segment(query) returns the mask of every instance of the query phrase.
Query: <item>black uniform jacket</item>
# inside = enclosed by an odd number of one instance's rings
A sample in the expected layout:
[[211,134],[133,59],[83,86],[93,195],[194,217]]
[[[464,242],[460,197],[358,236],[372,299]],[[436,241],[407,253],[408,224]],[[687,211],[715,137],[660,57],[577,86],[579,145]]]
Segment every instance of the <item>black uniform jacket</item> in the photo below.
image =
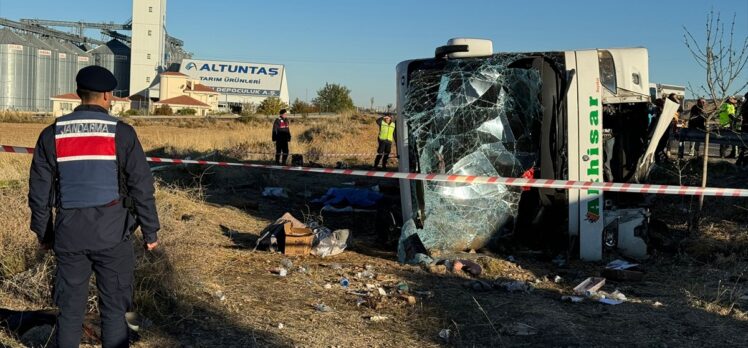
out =
[[[150,243],[157,241],[157,232],[160,228],[154,197],[154,181],[142,147],[133,128],[129,125],[121,122],[117,125],[115,137],[117,161],[120,172],[121,199],[101,207],[62,209],[57,203],[57,168],[54,125],[44,128],[36,144],[30,171],[28,203],[31,210],[31,230],[36,233],[40,242],[52,244],[55,252],[62,253],[102,250],[110,248],[125,240],[129,239],[132,232],[140,225],[145,242]],[[107,113],[105,109],[98,106],[82,105],[75,110],[97,111]],[[133,209],[128,209],[124,201],[131,201]]]

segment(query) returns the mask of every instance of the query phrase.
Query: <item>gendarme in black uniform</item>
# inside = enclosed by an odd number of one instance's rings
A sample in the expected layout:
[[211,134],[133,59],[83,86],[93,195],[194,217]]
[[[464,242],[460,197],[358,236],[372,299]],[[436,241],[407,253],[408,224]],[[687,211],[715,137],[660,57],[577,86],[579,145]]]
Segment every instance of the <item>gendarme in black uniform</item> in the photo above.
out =
[[[58,118],[54,124],[44,129],[37,142],[30,171],[29,194],[29,205],[31,209],[31,230],[37,234],[40,243],[55,250],[57,264],[54,299],[60,311],[56,330],[58,347],[78,347],[82,331],[82,324],[86,308],[90,276],[93,270],[96,275],[102,326],[102,342],[104,347],[128,347],[128,337],[125,313],[132,301],[134,265],[135,261],[131,236],[139,224],[145,242],[155,247],[159,226],[154,197],[154,182],[141,145],[133,128],[108,115],[107,110],[97,105],[81,105],[70,114]],[[116,78],[107,70],[96,65],[81,70],[76,78],[78,89],[96,92],[110,92],[116,87]]]
[[291,139],[291,135],[289,127],[289,122],[286,116],[286,109],[280,110],[279,116],[274,122],[272,130],[272,141],[275,142],[276,151],[275,156],[275,163],[285,165],[287,161],[289,150],[288,144]]

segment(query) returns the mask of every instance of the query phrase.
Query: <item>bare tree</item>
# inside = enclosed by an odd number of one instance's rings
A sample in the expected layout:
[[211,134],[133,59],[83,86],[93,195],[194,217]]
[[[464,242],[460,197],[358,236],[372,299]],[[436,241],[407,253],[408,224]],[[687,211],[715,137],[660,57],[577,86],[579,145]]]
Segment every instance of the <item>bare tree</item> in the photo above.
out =
[[[748,37],[735,39],[735,29],[736,15],[734,15],[728,33],[719,13],[710,11],[706,19],[705,36],[703,44],[684,26],[684,42],[696,62],[706,73],[704,83],[695,88],[689,83],[689,90],[695,95],[703,94],[711,98],[712,109],[706,116],[705,152],[703,161],[701,186],[706,188],[708,169],[708,150],[711,131],[709,126],[718,115],[721,105],[728,96],[743,90],[748,86],[748,80],[741,85],[739,79],[748,62]],[[691,225],[692,229],[697,228],[700,214],[703,207],[704,195],[699,197],[699,205],[698,210]]]

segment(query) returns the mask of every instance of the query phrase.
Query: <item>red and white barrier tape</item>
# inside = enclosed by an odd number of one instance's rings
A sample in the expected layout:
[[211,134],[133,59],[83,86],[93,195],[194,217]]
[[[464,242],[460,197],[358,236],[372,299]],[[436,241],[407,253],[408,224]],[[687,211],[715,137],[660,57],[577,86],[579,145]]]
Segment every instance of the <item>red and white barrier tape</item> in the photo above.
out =
[[[341,169],[298,167],[245,163],[198,160],[191,160],[150,157],[146,157],[148,162],[156,163],[211,165],[230,167],[244,167],[315,173],[359,176],[439,182],[447,182],[471,184],[501,184],[509,186],[562,189],[596,190],[618,192],[681,195],[698,195],[728,197],[748,197],[748,189],[713,188],[709,187],[705,188],[683,186],[618,183],[602,183],[562,180],[478,176],[390,172]],[[22,153],[26,154],[33,153],[33,148],[2,146],[1,152]]]
[[[358,157],[369,156],[373,157],[379,155],[385,155],[382,153],[334,153],[330,154],[312,153],[289,153],[288,156],[295,155],[302,155],[308,157]],[[281,154],[279,153],[247,153],[244,155],[258,155],[273,156]],[[390,159],[394,160],[398,158],[398,155],[394,154],[388,154]]]

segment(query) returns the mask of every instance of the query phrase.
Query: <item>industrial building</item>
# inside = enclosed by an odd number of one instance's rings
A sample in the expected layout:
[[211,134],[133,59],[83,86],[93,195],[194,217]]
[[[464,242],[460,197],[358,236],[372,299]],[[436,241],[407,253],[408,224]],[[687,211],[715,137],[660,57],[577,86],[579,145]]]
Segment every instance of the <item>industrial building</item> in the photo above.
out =
[[[169,36],[166,32],[165,20],[166,14],[166,0],[133,0],[132,19],[123,24],[107,23],[73,22],[53,20],[31,19],[12,20],[0,18],[0,85],[0,110],[26,111],[44,113],[53,111],[53,97],[75,92],[75,76],[80,69],[89,65],[99,65],[111,70],[119,82],[114,95],[125,99],[138,93],[148,100],[148,89],[157,82],[158,74],[191,55],[183,49],[183,41]],[[106,41],[86,36],[85,30],[96,29],[112,39]],[[77,32],[71,33],[59,30],[53,27],[75,28]],[[127,36],[119,31],[131,31],[133,36]]]
[[[60,97],[75,93],[75,77],[79,69],[89,65],[99,65],[111,70],[119,82],[113,95],[131,100],[131,108],[152,110],[155,106],[166,105],[178,109],[193,106],[201,115],[221,109],[237,111],[248,105],[258,106],[265,98],[276,97],[288,104],[289,98],[284,66],[279,64],[193,60],[191,54],[183,49],[184,42],[168,35],[166,24],[166,0],[132,0],[132,18],[125,23],[103,22],[79,22],[39,19],[21,19],[17,21],[0,18],[0,110],[10,110],[58,114],[62,109],[54,107],[66,104]],[[189,78],[190,86],[198,86],[198,90],[182,87],[177,95],[172,91],[163,96],[162,79],[172,73],[172,79]],[[100,40],[86,35],[87,30],[98,30],[108,40]],[[73,28],[74,32],[62,31],[54,28]],[[130,31],[130,37],[121,31]]]

